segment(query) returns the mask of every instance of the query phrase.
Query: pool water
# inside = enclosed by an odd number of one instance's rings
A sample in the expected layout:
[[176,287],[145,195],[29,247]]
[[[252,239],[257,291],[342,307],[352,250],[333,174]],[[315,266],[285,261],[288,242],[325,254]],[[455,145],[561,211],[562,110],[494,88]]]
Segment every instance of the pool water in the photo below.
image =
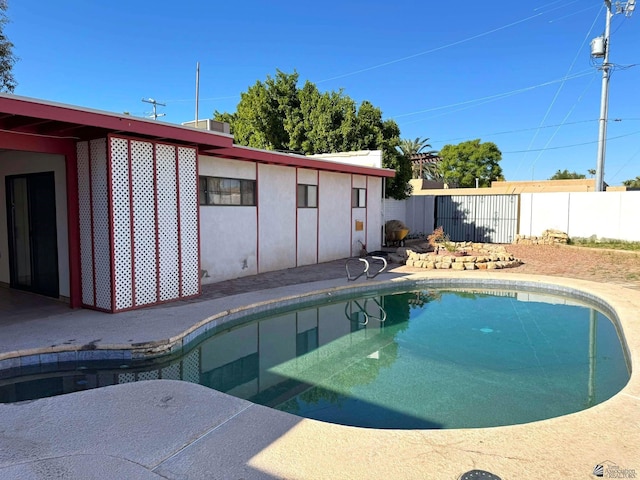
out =
[[573,299],[532,292],[499,291],[421,290],[351,299],[257,319],[217,333],[180,358],[164,364],[155,362],[142,366],[90,365],[85,369],[0,380],[0,401],[13,401],[39,396],[39,384],[50,390],[74,391],[107,384],[155,378],[175,378],[196,382],[247,400],[301,416],[334,423],[374,428],[427,429],[485,427],[524,423],[574,413],[606,400],[622,389],[630,376],[616,328],[599,310]]

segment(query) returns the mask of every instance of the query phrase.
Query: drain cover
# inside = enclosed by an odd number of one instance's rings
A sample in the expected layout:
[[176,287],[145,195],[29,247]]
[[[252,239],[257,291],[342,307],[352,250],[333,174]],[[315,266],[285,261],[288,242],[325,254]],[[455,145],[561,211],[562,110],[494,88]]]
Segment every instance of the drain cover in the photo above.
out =
[[500,477],[488,472],[481,470],[473,470],[463,474],[460,478],[460,480],[501,480]]

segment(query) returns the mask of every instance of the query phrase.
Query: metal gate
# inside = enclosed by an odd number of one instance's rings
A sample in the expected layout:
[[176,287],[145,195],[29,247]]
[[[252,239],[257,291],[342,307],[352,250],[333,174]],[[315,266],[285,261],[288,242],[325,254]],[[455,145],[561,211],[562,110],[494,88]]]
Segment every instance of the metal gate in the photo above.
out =
[[435,227],[441,226],[452,241],[468,241],[486,243],[512,243],[517,232],[519,204],[519,195],[470,195],[466,196],[437,196],[436,201]]

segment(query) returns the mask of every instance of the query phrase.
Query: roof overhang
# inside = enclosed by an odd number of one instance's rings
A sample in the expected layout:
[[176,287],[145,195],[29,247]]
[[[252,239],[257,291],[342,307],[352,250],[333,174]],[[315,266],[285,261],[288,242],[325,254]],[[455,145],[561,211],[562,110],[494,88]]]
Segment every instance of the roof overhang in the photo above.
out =
[[231,159],[237,159],[250,160],[262,163],[328,171],[380,177],[394,177],[396,172],[391,169],[382,169],[324,160],[301,155],[289,154],[234,145],[231,149],[218,149],[212,152],[202,152],[206,154],[209,153],[213,155]]
[[19,136],[31,138],[30,144],[42,144],[40,148],[47,149],[47,145],[66,140],[88,140],[105,137],[110,134],[116,134],[139,137],[167,143],[190,145],[196,147],[199,153],[218,157],[270,164],[380,177],[394,177],[395,170],[374,168],[322,160],[299,155],[256,149],[234,145],[232,135],[158,121],[78,107],[8,94],[0,94],[0,138],[10,139]]

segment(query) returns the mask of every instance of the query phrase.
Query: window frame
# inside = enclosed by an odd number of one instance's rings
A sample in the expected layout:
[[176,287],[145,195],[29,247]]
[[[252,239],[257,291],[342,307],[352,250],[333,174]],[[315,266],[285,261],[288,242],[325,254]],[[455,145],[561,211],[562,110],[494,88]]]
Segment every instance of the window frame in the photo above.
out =
[[[314,184],[306,184],[298,183],[296,191],[296,202],[297,208],[318,208],[318,186]],[[311,205],[309,201],[311,197],[309,194],[310,189],[315,190],[315,194],[313,200],[313,205]],[[301,195],[301,187],[304,191],[305,194]]]
[[[257,180],[215,176],[199,175],[198,180],[198,200],[199,206],[257,206]],[[238,182],[237,187],[238,193],[233,193],[234,186],[230,188],[223,186],[224,182]],[[216,191],[212,191],[212,185],[211,180],[216,180],[220,181],[220,190]],[[231,203],[224,203],[216,200],[216,197],[230,199]],[[234,196],[238,196],[239,202],[234,202]],[[250,195],[250,202],[245,201]],[[205,182],[203,190],[203,181]]]
[[366,188],[353,187],[352,190],[351,200],[351,204],[352,208],[366,208],[367,204],[367,197]]

